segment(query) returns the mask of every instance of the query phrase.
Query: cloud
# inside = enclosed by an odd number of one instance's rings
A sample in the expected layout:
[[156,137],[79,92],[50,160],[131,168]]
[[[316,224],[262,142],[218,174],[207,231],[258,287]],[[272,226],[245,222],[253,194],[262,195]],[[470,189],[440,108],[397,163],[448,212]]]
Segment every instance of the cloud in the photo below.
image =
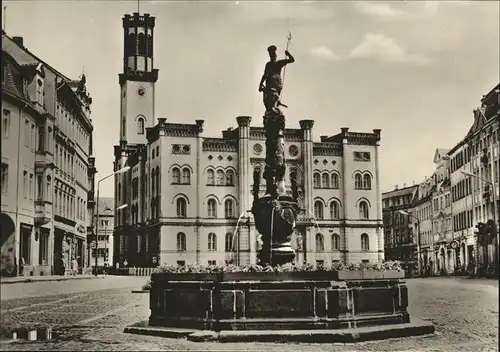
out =
[[374,58],[386,63],[403,63],[421,66],[425,66],[431,64],[431,60],[423,56],[409,53],[393,39],[382,34],[377,34],[367,33],[362,42],[349,53],[348,58],[351,59],[367,59]]
[[383,20],[395,20],[418,19],[436,16],[440,7],[447,6],[453,6],[464,7],[470,5],[470,1],[424,1],[417,4],[416,3],[410,4],[402,2],[402,4],[406,9],[397,8],[387,3],[362,1],[354,3],[354,9],[360,13],[374,17]]
[[340,59],[340,57],[333,53],[332,50],[325,46],[320,46],[311,49],[311,53],[315,56],[328,61],[335,61]]
[[383,19],[404,19],[413,17],[415,15],[410,12],[394,8],[390,5],[385,3],[371,2],[362,1],[354,3],[354,9],[363,14],[374,16]]

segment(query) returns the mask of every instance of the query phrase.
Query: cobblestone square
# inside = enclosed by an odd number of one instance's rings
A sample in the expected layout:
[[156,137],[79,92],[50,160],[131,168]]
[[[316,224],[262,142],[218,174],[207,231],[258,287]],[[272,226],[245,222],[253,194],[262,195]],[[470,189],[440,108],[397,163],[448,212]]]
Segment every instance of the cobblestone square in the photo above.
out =
[[[19,323],[31,326],[41,325],[53,327],[53,340],[45,342],[32,342],[22,341],[1,343],[1,351],[29,350],[34,351],[58,350],[75,351],[171,350],[218,350],[323,351],[397,351],[401,350],[436,351],[498,351],[498,282],[491,280],[448,278],[411,279],[407,281],[409,289],[410,312],[413,316],[432,321],[436,327],[436,334],[432,336],[376,341],[353,344],[294,344],[262,343],[196,343],[181,339],[172,339],[124,334],[124,326],[149,318],[149,295],[132,293],[130,289],[140,287],[146,278],[109,278],[107,286],[98,281],[59,283],[60,289],[68,293],[47,296],[36,292],[34,286],[30,287],[32,297],[22,297],[22,293],[16,295],[14,291],[26,289],[26,284],[6,285],[1,288],[3,292],[1,306],[3,327]],[[69,290],[66,285],[73,285]]]

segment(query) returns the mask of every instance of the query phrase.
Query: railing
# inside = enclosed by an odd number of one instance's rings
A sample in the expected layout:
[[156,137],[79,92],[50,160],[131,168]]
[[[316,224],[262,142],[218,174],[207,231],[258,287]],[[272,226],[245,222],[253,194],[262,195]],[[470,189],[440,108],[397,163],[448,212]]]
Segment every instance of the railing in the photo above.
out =
[[108,269],[108,272],[113,273],[116,275],[131,276],[151,276],[152,273],[155,272],[156,268],[148,267],[132,267],[128,268],[120,268]]

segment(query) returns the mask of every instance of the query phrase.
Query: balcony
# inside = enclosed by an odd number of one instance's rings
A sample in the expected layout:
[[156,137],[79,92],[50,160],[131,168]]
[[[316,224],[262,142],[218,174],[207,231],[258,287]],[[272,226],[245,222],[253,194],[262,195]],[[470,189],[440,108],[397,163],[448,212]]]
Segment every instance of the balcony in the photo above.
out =
[[44,200],[36,200],[35,203],[35,217],[34,219],[35,225],[40,226],[44,225],[48,223],[49,223],[52,218],[52,203]]
[[46,151],[42,150],[37,150],[35,154],[35,168],[37,173],[42,173],[45,169],[50,167],[50,168],[54,167],[54,158],[52,154]]

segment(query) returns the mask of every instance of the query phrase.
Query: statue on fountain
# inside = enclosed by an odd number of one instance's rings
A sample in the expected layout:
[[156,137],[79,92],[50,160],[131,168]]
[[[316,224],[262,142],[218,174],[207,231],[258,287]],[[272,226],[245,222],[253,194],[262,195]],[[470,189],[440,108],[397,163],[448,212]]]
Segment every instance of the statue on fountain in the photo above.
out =
[[282,69],[289,63],[296,61],[287,49],[285,53],[288,58],[277,61],[276,46],[272,45],[268,49],[270,60],[267,64],[259,85],[259,91],[263,92],[263,99],[266,110],[263,120],[266,138],[266,163],[263,176],[266,182],[266,194],[259,199],[260,176],[259,172],[254,173],[253,201],[252,212],[255,218],[257,231],[262,235],[262,248],[258,256],[261,265],[281,265],[293,261],[295,253],[291,246],[291,236],[294,230],[298,209],[298,190],[296,181],[292,179],[292,196],[287,196],[286,191],[285,179],[286,167],[285,163],[284,142],[285,118],[279,106],[288,107],[280,102],[280,98],[283,87],[283,80],[281,76]]
[[[283,81],[281,75],[282,68],[284,68],[287,64],[295,62],[294,57],[286,49],[285,53],[287,59],[277,60],[277,46],[272,45],[267,48],[269,54],[270,60],[265,67],[264,73],[259,84],[259,92],[263,92],[263,99],[266,110],[266,115],[269,113],[273,113],[277,115],[281,115],[281,111],[279,107],[281,106],[288,107],[281,103],[280,99],[283,86]],[[266,84],[264,87],[264,81]]]

